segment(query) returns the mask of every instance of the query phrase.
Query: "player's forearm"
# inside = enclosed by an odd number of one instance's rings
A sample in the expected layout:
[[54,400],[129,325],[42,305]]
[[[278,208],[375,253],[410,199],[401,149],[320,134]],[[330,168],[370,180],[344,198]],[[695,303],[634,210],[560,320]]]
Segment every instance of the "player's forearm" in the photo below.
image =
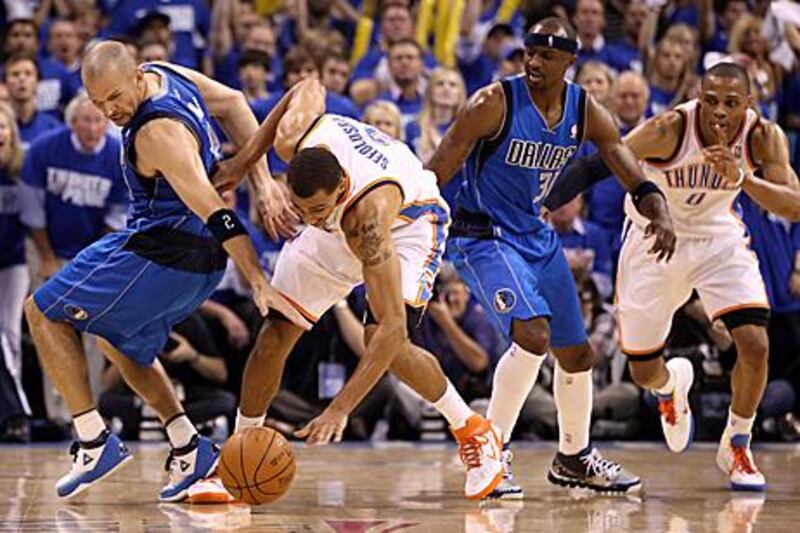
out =
[[785,218],[792,222],[796,222],[800,221],[800,189],[787,185],[772,182],[756,177],[748,177],[743,184],[743,190],[746,193],[763,208],[777,215]]
[[473,143],[459,142],[446,135],[424,167],[436,173],[439,188],[445,187],[466,161],[473,147]]
[[401,348],[403,343],[408,341],[405,335],[405,327],[403,322],[397,319],[379,323],[371,340],[353,375],[333,401],[329,408],[345,414],[350,414],[360,403],[386,372]]
[[268,283],[259,261],[258,256],[252,243],[248,235],[239,235],[223,241],[223,247],[234,262],[239,271],[245,278],[252,288],[262,286]]
[[637,159],[631,149],[620,142],[607,147],[600,147],[600,152],[602,159],[624,188],[629,192],[633,191],[646,180],[646,179]]
[[273,147],[278,129],[278,125],[285,114],[292,96],[292,91],[289,91],[270,112],[262,124],[258,126],[247,142],[242,145],[240,150],[234,158],[235,163],[238,167],[248,169],[252,167],[260,160],[264,158],[267,151]]

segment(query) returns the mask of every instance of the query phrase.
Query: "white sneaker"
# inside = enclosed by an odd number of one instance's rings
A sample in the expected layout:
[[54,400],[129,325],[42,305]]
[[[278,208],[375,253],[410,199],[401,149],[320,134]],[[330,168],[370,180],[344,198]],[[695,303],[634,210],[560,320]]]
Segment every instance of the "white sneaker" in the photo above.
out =
[[513,454],[508,444],[503,447],[501,458],[503,465],[503,478],[500,484],[492,492],[487,495],[486,499],[520,500],[524,497],[523,490],[515,481],[511,467],[511,463],[513,459]]
[[764,491],[766,487],[766,480],[756,466],[750,448],[750,434],[729,435],[725,433],[718,449],[717,458],[717,464],[722,471],[729,476],[731,489],[738,491]]
[[694,432],[694,422],[689,403],[689,392],[692,386],[694,377],[693,366],[689,360],[681,357],[677,357],[669,360],[666,364],[668,368],[675,376],[675,386],[673,392],[665,395],[656,394],[658,401],[658,407],[660,414],[662,428],[667,445],[672,452],[678,453],[684,451],[692,441]]
[[187,501],[191,504],[219,504],[234,503],[235,499],[225,488],[219,476],[216,475],[199,481],[190,486],[187,491]]
[[482,499],[493,491],[503,479],[503,464],[501,460],[502,444],[498,435],[499,433],[491,422],[476,413],[468,419],[465,426],[452,432],[459,444],[461,459],[467,469],[467,476],[465,486],[465,495],[470,499]]

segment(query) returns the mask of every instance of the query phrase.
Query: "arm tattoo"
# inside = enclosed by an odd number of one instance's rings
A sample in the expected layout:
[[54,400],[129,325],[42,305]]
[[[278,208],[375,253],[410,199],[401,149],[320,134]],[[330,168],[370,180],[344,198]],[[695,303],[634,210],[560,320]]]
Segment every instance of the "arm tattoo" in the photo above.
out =
[[377,220],[371,220],[363,223],[357,228],[349,233],[350,237],[358,239],[358,254],[364,266],[369,267],[377,266],[391,257],[391,250],[386,248],[385,243],[385,237]]

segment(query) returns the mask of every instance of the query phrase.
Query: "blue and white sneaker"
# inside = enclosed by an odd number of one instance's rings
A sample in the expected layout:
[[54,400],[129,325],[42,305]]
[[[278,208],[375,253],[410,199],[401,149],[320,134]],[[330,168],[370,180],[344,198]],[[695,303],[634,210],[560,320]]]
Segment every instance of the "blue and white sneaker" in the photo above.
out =
[[79,494],[110,475],[130,461],[133,457],[129,450],[119,438],[106,430],[96,440],[89,442],[73,442],[70,449],[70,453],[73,457],[73,464],[70,473],[59,479],[56,484],[56,491],[59,498],[69,499]]
[[161,489],[159,496],[161,502],[174,502],[183,500],[187,497],[189,488],[194,484],[213,474],[217,466],[220,454],[219,447],[206,437],[195,435],[187,446],[179,449],[171,449],[164,469],[170,472],[170,479],[168,484]]
[[522,499],[524,495],[522,487],[515,483],[513,473],[511,467],[511,462],[513,459],[513,453],[511,452],[509,444],[505,444],[502,451],[501,458],[503,469],[503,477],[500,483],[485,499],[494,499],[515,500]]

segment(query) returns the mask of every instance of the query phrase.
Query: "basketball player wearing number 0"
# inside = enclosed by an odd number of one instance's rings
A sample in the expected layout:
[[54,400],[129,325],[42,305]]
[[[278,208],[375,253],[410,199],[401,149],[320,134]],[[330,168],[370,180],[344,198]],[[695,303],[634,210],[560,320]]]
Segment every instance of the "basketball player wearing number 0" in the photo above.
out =
[[721,63],[708,70],[702,82],[701,96],[645,123],[626,137],[625,142],[641,161],[647,175],[665,191],[679,243],[670,266],[645,261],[641,218],[627,201],[627,218],[618,272],[618,303],[622,348],[628,356],[632,376],[639,385],[652,391],[658,396],[662,426],[668,446],[674,453],[684,450],[692,439],[693,421],[687,397],[693,381],[692,364],[684,358],[674,358],[666,363],[661,352],[675,312],[696,289],[711,320],[721,320],[733,335],[738,356],[732,377],[732,404],[717,455],[717,464],[729,478],[733,490],[763,490],[766,484],[753,459],[749,446],[752,423],[767,381],[769,305],[755,254],[749,250],[745,228],[734,210],[737,196],[743,191],[765,209],[795,221],[800,215],[800,189],[790,164],[786,137],[778,126],[759,118],[752,106],[747,73],[734,63]]

